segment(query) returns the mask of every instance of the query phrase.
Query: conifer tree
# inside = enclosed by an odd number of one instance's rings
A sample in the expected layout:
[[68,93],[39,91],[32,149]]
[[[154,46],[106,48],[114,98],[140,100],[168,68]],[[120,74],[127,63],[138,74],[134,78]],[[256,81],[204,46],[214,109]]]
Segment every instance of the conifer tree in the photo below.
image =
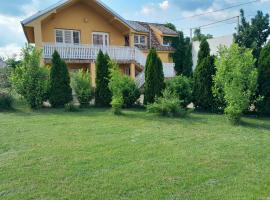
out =
[[106,53],[105,56],[101,50],[100,50],[98,54],[96,65],[96,83],[95,98],[95,102],[96,106],[105,107],[111,106],[110,105],[110,103],[112,98],[112,94],[109,88],[110,75],[109,68],[109,63],[110,59],[108,55]]
[[197,108],[210,111],[213,110],[214,106],[214,98],[212,93],[213,79],[213,75],[215,74],[214,57],[215,56],[210,56],[210,50],[209,45],[206,39],[201,42],[200,46],[200,50],[198,56],[198,63],[194,73],[194,77],[193,98],[193,102]]
[[55,51],[52,58],[52,64],[50,76],[49,93],[49,101],[53,108],[54,107],[63,107],[64,105],[72,100],[72,90],[70,84],[70,78],[66,63],[60,58],[60,56],[57,51]]
[[260,57],[258,63],[258,94],[263,97],[263,100],[257,105],[258,111],[264,114],[270,114],[270,43],[269,43],[261,50]]
[[151,49],[148,55],[146,63],[145,76],[145,89],[144,104],[153,103],[155,100],[155,98],[161,96],[163,90],[165,86],[164,81],[164,76],[162,62],[160,58],[159,58],[155,49]]

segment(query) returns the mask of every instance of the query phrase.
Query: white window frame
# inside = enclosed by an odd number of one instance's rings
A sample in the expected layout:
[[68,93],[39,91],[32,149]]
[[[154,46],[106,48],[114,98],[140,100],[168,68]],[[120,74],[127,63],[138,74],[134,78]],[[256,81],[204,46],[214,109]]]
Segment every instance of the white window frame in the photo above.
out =
[[[81,43],[81,34],[79,30],[63,29],[55,29],[55,43],[62,44],[73,44],[77,45]],[[56,36],[56,32],[58,31],[61,31],[62,33],[62,41],[64,42],[57,42]],[[65,39],[65,32],[70,32],[71,34],[71,43],[66,42]],[[73,33],[76,32],[80,33],[79,34],[79,43],[74,43],[74,37]]]
[[[136,34],[135,36],[134,34],[134,44],[137,45],[142,45],[146,46],[147,44],[147,37],[144,35],[140,35]],[[144,41],[146,42],[142,43],[141,42],[141,37],[144,37]],[[138,37],[138,42],[135,42],[135,37]]]
[[[109,38],[109,33],[103,32],[92,32],[92,44],[95,45],[95,44],[94,43],[94,35],[101,35],[103,39],[103,44],[101,45],[100,46],[109,46],[110,45],[109,42],[110,41]],[[107,41],[106,40],[106,35],[107,37]],[[107,45],[105,43],[107,42]],[[98,46],[100,45],[96,45],[97,46]]]

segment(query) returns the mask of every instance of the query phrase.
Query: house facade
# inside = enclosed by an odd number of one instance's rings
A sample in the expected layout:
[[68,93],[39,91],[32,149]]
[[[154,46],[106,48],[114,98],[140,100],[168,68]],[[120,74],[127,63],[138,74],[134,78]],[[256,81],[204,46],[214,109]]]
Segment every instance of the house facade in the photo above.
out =
[[134,78],[140,86],[144,84],[144,69],[146,62],[146,58],[150,48],[156,49],[163,63],[165,77],[170,77],[174,76],[173,64],[170,55],[173,51],[168,39],[170,37],[177,37],[177,33],[161,24],[132,21],[126,20],[98,0],[62,0],[62,1],[28,18],[21,22],[26,37],[29,43],[33,43],[37,47],[43,50],[43,60],[45,64],[50,65],[53,52],[57,50],[62,58],[66,61],[70,70],[85,69],[89,69],[91,76],[93,85],[95,85],[95,65],[98,52],[101,50],[105,53],[108,53],[110,57],[118,63],[122,72]]

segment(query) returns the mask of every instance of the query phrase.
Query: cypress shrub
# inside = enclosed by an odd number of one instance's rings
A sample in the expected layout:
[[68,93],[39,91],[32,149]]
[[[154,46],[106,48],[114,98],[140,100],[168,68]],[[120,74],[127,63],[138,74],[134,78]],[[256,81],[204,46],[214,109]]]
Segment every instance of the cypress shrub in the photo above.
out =
[[258,63],[258,94],[263,97],[261,101],[256,106],[259,112],[263,114],[270,114],[270,43],[268,43],[261,51]]
[[164,79],[164,75],[162,62],[160,58],[159,58],[155,49],[151,49],[148,55],[146,63],[145,72],[145,87],[144,104],[152,103],[154,102],[156,97],[160,97],[165,86]]
[[50,76],[50,82],[49,101],[53,108],[54,107],[64,107],[65,104],[71,101],[72,101],[72,90],[70,84],[70,78],[66,63],[60,58],[60,56],[57,51],[55,51],[52,58],[52,64]]
[[106,53],[105,56],[101,50],[100,50],[98,54],[96,65],[96,83],[95,98],[95,102],[96,106],[103,107],[109,107],[112,99],[112,94],[109,88],[110,75],[109,66],[110,59],[108,55]]
[[202,57],[195,70],[194,75],[193,97],[193,102],[195,106],[199,109],[205,110],[208,111],[212,111],[216,110],[215,102],[212,91],[213,83],[213,76],[215,75],[214,56],[210,56],[208,55],[207,57],[203,58]]

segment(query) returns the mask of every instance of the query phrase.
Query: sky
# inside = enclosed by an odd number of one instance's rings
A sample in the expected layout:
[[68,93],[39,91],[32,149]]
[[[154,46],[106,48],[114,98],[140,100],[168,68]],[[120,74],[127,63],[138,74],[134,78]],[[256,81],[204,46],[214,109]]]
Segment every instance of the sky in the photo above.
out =
[[[252,1],[253,0],[101,0],[120,15],[126,19],[163,23],[170,22],[176,25],[178,29],[183,31],[187,37],[190,35],[190,28],[192,28],[200,26],[239,15],[240,8],[244,9],[248,20],[255,16],[257,10],[261,10],[265,13],[270,12],[270,0],[258,0],[257,2],[226,10],[197,17],[189,18],[191,16],[240,4]],[[60,0],[0,0],[0,57],[11,57],[20,52],[26,41],[20,22],[24,19],[39,11],[48,7],[59,1]],[[202,28],[202,32],[206,34],[208,33],[213,35],[216,37],[224,35],[234,34],[237,23],[237,18],[225,22]]]

